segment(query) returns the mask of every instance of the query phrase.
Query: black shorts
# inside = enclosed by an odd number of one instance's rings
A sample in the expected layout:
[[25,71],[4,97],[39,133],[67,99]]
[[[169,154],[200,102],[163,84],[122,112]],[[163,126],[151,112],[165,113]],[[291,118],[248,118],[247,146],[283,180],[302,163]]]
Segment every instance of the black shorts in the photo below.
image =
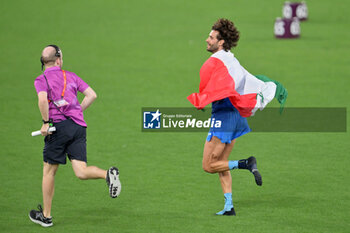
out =
[[81,126],[77,124],[72,120],[68,119],[54,124],[56,131],[52,134],[45,137],[45,144],[43,152],[43,161],[52,164],[66,164],[66,154],[71,161],[73,159],[87,162],[86,151],[86,127]]

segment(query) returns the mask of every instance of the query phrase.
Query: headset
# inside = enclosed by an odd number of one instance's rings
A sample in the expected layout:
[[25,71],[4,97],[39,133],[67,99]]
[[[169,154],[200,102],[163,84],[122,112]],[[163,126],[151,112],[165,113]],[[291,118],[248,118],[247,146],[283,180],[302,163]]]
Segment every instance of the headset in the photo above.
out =
[[[52,99],[52,90],[50,86],[49,85],[47,78],[43,72],[44,79],[45,78],[48,89],[48,101],[53,103],[56,108],[66,119],[70,119],[70,117],[69,117],[62,112],[57,106]],[[61,57],[61,52],[60,48],[56,45],[48,45],[44,48],[49,47],[51,47],[55,48],[56,52],[55,53],[55,57]],[[44,64],[43,58],[41,55],[40,61],[42,66],[42,70],[43,70]],[[52,120],[51,118],[50,120]]]
[[[48,45],[45,47],[51,47],[55,48],[56,52],[55,53],[55,57],[61,57],[61,52],[60,48],[56,45]],[[44,63],[42,55],[40,59],[41,65],[41,66],[42,71],[44,67]]]

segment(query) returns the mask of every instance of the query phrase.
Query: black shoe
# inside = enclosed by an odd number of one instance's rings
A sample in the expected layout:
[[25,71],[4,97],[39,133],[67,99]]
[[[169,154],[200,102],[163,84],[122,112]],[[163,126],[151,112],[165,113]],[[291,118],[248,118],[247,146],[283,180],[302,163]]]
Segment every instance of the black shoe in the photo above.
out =
[[261,175],[258,170],[257,167],[257,165],[256,158],[252,156],[247,159],[247,169],[254,175],[255,179],[257,185],[261,186],[262,184],[262,179]]
[[50,218],[48,218],[44,217],[42,208],[40,204],[38,206],[38,210],[31,210],[29,214],[29,217],[32,222],[39,224],[44,227],[49,227],[53,225],[52,221],[52,217]]
[[217,215],[221,215],[232,216],[236,216],[236,214],[233,206],[230,211],[224,210],[217,213],[215,214]]
[[119,172],[117,168],[115,167],[111,167],[107,172],[106,181],[109,188],[109,193],[112,198],[114,198],[118,197],[121,191],[121,184],[119,178]]

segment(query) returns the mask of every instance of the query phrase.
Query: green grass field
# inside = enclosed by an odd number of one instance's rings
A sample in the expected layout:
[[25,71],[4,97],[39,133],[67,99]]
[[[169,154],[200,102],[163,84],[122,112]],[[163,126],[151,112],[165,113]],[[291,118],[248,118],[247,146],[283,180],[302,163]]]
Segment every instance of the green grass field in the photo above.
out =
[[[262,187],[257,186],[248,171],[233,171],[233,196],[237,217],[218,217],[213,215],[223,207],[223,196],[217,175],[206,174],[201,168],[202,152],[206,133],[141,133],[141,107],[192,107],[185,97],[198,89],[200,66],[210,55],[205,49],[205,40],[215,20],[223,16],[234,21],[241,33],[241,40],[234,52],[242,64],[253,74],[265,74],[282,82],[290,92],[286,107],[349,107],[350,67],[350,19],[349,14],[350,1],[308,0],[309,20],[301,23],[301,38],[296,40],[276,40],[273,35],[273,21],[282,14],[283,0],[191,1],[166,1],[146,0],[116,1],[111,0],[93,1],[64,1],[54,2],[37,0],[27,1],[2,1],[0,12],[0,58],[1,76],[0,109],[1,113],[0,130],[0,232],[173,232],[250,232],[280,233],[285,232],[350,232],[350,203],[349,160],[350,138],[349,133],[251,133],[238,140],[230,159],[240,159],[252,155],[257,157],[264,182]],[[106,183],[101,180],[80,181],[75,177],[70,164],[60,167],[57,173],[52,213],[55,226],[46,230],[28,219],[28,212],[41,202],[42,155],[43,137],[30,137],[30,132],[42,127],[33,80],[41,73],[39,59],[43,47],[52,43],[60,45],[64,56],[64,69],[75,72],[94,88],[99,97],[84,115],[88,125],[88,163],[105,169],[115,164],[120,169],[123,188],[120,197],[112,200],[108,195]],[[276,102],[269,106],[278,106]]]

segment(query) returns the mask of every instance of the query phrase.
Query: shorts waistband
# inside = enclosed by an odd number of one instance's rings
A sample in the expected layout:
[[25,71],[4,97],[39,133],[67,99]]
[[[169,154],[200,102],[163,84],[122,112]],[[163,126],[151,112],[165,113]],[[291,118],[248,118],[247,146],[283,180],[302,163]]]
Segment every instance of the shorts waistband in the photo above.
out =
[[63,124],[69,122],[69,121],[74,122],[73,120],[69,118],[70,119],[63,120],[58,122],[54,122],[53,125],[55,126]]

